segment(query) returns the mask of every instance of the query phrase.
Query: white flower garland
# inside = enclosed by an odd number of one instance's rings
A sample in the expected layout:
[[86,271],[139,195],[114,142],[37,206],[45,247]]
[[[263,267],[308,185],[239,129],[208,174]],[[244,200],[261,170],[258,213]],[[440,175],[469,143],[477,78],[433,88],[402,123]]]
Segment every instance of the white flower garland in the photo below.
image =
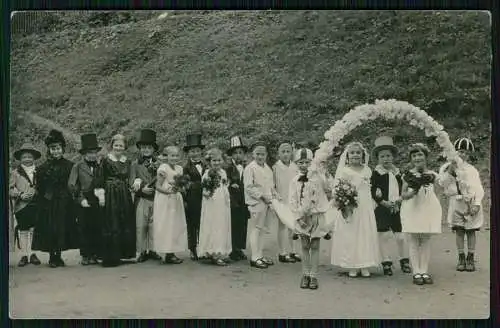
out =
[[354,129],[360,126],[364,123],[379,118],[384,118],[390,120],[405,120],[411,125],[422,129],[427,137],[435,136],[438,144],[443,150],[443,154],[448,161],[456,161],[458,165],[457,174],[457,179],[463,190],[461,190],[463,195],[467,200],[471,200],[473,196],[470,192],[470,188],[466,176],[463,163],[443,127],[424,111],[412,105],[407,102],[391,99],[389,100],[376,100],[374,104],[364,104],[356,107],[350,111],[340,120],[335,123],[324,135],[326,140],[320,143],[319,148],[316,152],[310,168],[310,175],[320,172],[326,172],[325,164],[328,159],[341,140]]

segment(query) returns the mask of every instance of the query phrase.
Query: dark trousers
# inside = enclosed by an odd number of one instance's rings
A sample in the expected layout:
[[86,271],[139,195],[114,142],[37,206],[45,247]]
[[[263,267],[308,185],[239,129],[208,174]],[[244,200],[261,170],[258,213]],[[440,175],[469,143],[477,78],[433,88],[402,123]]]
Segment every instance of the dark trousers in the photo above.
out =
[[189,250],[194,251],[195,251],[198,244],[199,234],[200,224],[200,220],[201,212],[200,215],[196,215],[196,213],[193,213],[186,217],[187,232],[188,238],[188,246]]
[[246,248],[247,231],[248,219],[247,212],[246,208],[236,207],[231,207],[231,227],[232,249],[233,251],[242,250]]
[[101,244],[100,239],[101,234],[100,219],[100,211],[99,207],[95,205],[89,208],[81,208],[79,219],[80,233],[80,255],[83,257],[97,257],[99,256]]

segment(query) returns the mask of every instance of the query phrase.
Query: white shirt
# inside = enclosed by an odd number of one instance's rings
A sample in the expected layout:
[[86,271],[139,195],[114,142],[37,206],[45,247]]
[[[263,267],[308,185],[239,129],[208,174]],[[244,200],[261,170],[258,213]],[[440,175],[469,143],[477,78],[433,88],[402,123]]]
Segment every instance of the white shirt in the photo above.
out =
[[299,173],[299,170],[296,164],[292,162],[287,166],[280,160],[278,160],[273,167],[273,171],[276,190],[283,201],[287,202],[289,198],[288,196],[291,182]]
[[239,164],[235,164],[237,163],[233,160],[232,160],[234,165],[235,165],[239,173],[240,179],[242,178],[244,169],[243,165]]
[[35,166],[33,165],[29,167],[25,166],[21,164],[21,166],[27,174],[32,183],[33,182],[35,170]]

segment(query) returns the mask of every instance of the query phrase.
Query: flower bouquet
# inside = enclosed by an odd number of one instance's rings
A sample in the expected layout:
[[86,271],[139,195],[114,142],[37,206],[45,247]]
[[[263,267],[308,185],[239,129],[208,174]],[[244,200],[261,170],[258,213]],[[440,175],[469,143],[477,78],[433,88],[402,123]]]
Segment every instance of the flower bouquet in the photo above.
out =
[[191,185],[191,181],[189,176],[187,175],[177,174],[179,175],[174,176],[174,180],[173,187],[174,191],[182,193],[185,193],[190,186]]
[[216,170],[212,169],[210,169],[207,174],[207,175],[202,181],[201,186],[203,190],[204,195],[209,198],[212,197],[215,192],[215,191],[221,184],[221,178],[219,174]]
[[435,175],[431,174],[432,173],[416,172],[416,173],[409,171],[407,171],[404,175],[403,179],[407,182],[409,188],[413,189],[414,191],[418,192],[422,186],[428,186],[435,182]]
[[353,210],[358,206],[358,193],[355,187],[348,181],[344,179],[339,179],[334,188],[334,203],[336,207],[340,210],[344,218],[345,219],[351,215]]

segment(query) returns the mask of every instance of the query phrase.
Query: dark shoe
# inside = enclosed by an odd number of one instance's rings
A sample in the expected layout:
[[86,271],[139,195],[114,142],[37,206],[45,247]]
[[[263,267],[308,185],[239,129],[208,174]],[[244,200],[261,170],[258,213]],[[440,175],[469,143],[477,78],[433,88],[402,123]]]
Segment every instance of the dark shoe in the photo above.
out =
[[298,254],[294,253],[291,253],[290,256],[292,258],[297,262],[301,262],[301,258]]
[[461,272],[465,271],[466,267],[466,262],[465,255],[464,253],[460,253],[458,257],[458,262],[456,268],[456,270]]
[[274,263],[272,259],[265,257],[262,258],[262,259],[265,264],[269,266],[274,265]]
[[81,265],[86,266],[88,266],[90,263],[89,259],[86,257],[82,257],[81,264]]
[[162,260],[161,256],[156,253],[157,252],[149,251],[148,255],[147,253],[147,258],[151,259],[152,260],[158,261]]
[[305,289],[309,288],[310,281],[310,277],[306,275],[303,275],[303,276],[300,283],[300,288]]
[[117,260],[103,260],[102,262],[102,266],[105,267],[116,267],[120,265],[121,261]]
[[242,259],[240,253],[236,251],[232,251],[229,256],[232,261],[237,262],[235,261],[240,261]]
[[411,267],[409,261],[409,259],[405,258],[400,260],[400,265],[402,272],[407,273],[411,273]]
[[26,256],[22,256],[22,257],[18,264],[18,267],[22,267],[26,266],[29,262],[28,257]]
[[51,256],[49,259],[49,266],[52,268],[57,268],[58,266],[57,261],[55,257]]
[[196,261],[198,261],[199,258],[198,257],[196,250],[191,250],[190,256],[191,260]]
[[238,252],[241,260],[245,260],[249,259],[247,257],[242,250],[238,250],[240,251]]
[[40,265],[41,263],[41,262],[36,255],[37,254],[32,254],[30,257],[30,263],[34,265]]
[[323,237],[325,240],[330,240],[332,236],[331,237],[331,233],[329,233],[327,234]]
[[280,261],[278,262],[287,263],[296,263],[296,260],[293,258],[288,254],[286,255],[279,255],[278,260]]
[[91,257],[89,261],[89,264],[92,265],[97,265],[98,263],[97,257]]
[[175,254],[173,254],[165,256],[165,258],[163,262],[165,264],[179,264],[183,263],[183,260],[178,258]]
[[467,257],[466,262],[465,270],[468,272],[472,272],[475,271],[475,264],[474,257],[474,253],[468,253]]
[[312,290],[318,289],[319,285],[318,286],[318,281],[316,277],[312,277],[310,278],[309,289],[314,289]]
[[422,275],[418,274],[415,274],[413,277],[413,283],[417,285],[423,285],[424,283],[424,281]]
[[432,277],[428,274],[423,274],[422,277],[424,284],[433,284],[433,282]]
[[55,260],[58,267],[64,267],[66,266],[65,263],[60,256],[55,259]]
[[268,265],[262,260],[264,259],[259,259],[255,261],[250,261],[250,263],[251,267],[255,267],[257,268],[264,269],[268,268]]
[[144,252],[140,254],[136,261],[138,262],[136,263],[142,263],[148,260],[148,257],[146,252]]
[[392,266],[392,262],[388,262],[390,261],[386,262],[382,262],[383,271],[384,275],[391,276],[393,275]]

